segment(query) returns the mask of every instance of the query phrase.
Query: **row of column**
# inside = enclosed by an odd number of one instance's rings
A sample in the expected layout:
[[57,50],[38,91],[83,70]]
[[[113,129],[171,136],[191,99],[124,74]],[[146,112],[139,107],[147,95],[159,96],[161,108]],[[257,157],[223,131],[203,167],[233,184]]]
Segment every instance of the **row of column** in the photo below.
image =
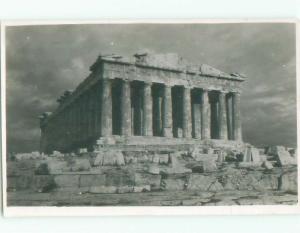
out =
[[[237,91],[232,93],[232,98],[226,98],[226,93],[220,90],[218,97],[219,108],[218,109],[219,139],[229,139],[228,132],[232,135],[230,139],[237,140],[242,140],[240,110],[240,95]],[[101,136],[106,137],[112,135],[112,118],[111,81],[107,79],[108,80],[103,80],[101,101],[102,105],[101,118]],[[124,79],[122,83],[121,98],[121,135],[130,136],[132,133],[131,126],[132,122],[131,109],[131,97],[130,82]],[[147,136],[153,136],[153,119],[151,85],[151,83],[144,83],[143,88],[143,114],[142,135]],[[162,114],[162,136],[167,137],[173,137],[172,125],[172,101],[171,86],[163,85],[163,91]],[[192,137],[191,100],[191,89],[187,87],[183,87],[182,100],[182,134],[184,138],[188,138]],[[209,100],[208,90],[202,90],[201,107],[201,135],[195,135],[196,138],[207,139],[211,139],[211,121],[210,116],[211,112]],[[228,104],[227,101],[232,101],[232,118],[227,117],[230,112],[227,108]],[[231,122],[229,131],[228,127],[229,118]]]
[[[112,80],[105,79],[87,91],[61,112],[53,117],[47,124],[42,126],[42,141],[43,147],[54,148],[63,150],[76,145],[86,144],[88,140],[94,140],[98,137],[108,137],[112,135],[113,119]],[[211,139],[211,123],[212,105],[209,100],[209,90],[201,90],[201,96],[200,111],[201,122],[199,127],[201,130],[192,134],[192,109],[191,88],[182,86],[182,98],[178,99],[181,102],[182,138],[190,138]],[[218,139],[242,140],[240,112],[240,94],[236,92],[230,94],[230,98],[227,98],[229,94],[221,91],[218,94]],[[120,103],[120,135],[129,136],[133,135],[132,125],[133,123],[132,108],[131,83],[127,80],[121,80]],[[152,88],[152,83],[144,83],[142,86],[142,104],[141,135],[146,136],[154,136],[153,130],[155,125],[153,104],[155,104]],[[172,87],[164,84],[161,89],[162,91],[162,101],[158,101],[161,105],[161,118],[159,123],[162,129],[161,136],[166,137],[173,137],[173,113]]]

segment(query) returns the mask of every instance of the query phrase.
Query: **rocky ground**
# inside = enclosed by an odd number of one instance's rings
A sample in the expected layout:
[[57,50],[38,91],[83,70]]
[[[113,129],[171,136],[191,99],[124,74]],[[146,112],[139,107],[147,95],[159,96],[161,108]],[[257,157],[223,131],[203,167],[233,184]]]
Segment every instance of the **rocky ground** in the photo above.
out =
[[259,191],[250,190],[236,191],[224,190],[216,192],[194,191],[162,191],[152,192],[134,193],[112,194],[100,194],[67,192],[61,193],[62,192],[39,193],[29,191],[11,192],[8,193],[8,205],[11,206],[204,206],[208,206],[252,205],[276,205],[280,204],[287,205],[292,205],[297,203],[297,196],[295,193],[280,191],[267,191],[263,192]]
[[259,155],[257,150],[247,148],[246,154],[229,151],[219,151],[195,148],[191,151],[154,153],[150,152],[131,152],[113,151],[83,152],[79,154],[62,154],[58,152],[47,156],[36,153],[17,156],[7,162],[7,202],[9,206],[127,206],[157,206],[242,205],[272,205],[276,204],[291,205],[297,203],[297,165],[288,157],[284,157],[286,161],[267,159],[276,157],[276,153],[284,151],[285,156],[291,156],[282,149],[268,150],[267,154]]

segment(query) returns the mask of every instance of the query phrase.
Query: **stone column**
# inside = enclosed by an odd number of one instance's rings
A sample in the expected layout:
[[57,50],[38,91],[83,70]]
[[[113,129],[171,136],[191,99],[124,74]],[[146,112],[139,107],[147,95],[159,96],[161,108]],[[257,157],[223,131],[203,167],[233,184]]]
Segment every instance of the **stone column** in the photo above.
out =
[[149,83],[144,83],[143,96],[143,135],[146,136],[152,136],[153,134],[152,123],[153,119],[152,114],[152,99],[151,88],[151,84]]
[[232,101],[233,115],[233,126],[234,140],[238,141],[242,141],[242,135],[241,124],[240,107],[240,93],[236,92],[234,93],[233,94]]
[[191,95],[190,88],[184,87],[183,90],[183,106],[182,104],[183,110],[182,112],[183,116],[182,115],[183,122],[183,137],[186,138],[191,138],[191,131],[192,133],[191,126]]
[[111,81],[108,79],[104,79],[103,81],[102,92],[101,101],[102,105],[101,114],[101,137],[105,137],[113,135],[112,134],[112,104],[111,85]]
[[164,86],[163,91],[163,100],[162,115],[163,113],[162,122],[163,136],[166,137],[171,137],[173,136],[172,131],[172,105],[171,90],[171,86]]
[[227,124],[226,107],[226,93],[222,91],[219,94],[219,129],[219,139],[226,140],[228,139],[227,134]]
[[122,93],[121,104],[121,135],[128,136],[132,135],[131,134],[132,127],[131,122],[131,97],[130,82],[127,80],[123,80],[122,84],[122,88],[121,95]]
[[208,90],[203,90],[202,95],[202,106],[201,111],[202,135],[202,139],[210,139],[211,134],[210,133],[210,106],[209,101]]

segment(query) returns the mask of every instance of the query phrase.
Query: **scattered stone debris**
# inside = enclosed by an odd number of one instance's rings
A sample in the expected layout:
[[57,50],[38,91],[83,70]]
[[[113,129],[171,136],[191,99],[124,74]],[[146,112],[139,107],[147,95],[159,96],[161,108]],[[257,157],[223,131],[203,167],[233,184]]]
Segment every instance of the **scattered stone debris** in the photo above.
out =
[[[182,191],[187,192],[208,192],[217,194],[227,191],[241,192],[242,190],[264,192],[271,190],[275,192],[286,192],[290,195],[297,195],[297,182],[296,149],[288,149],[281,146],[268,147],[266,150],[258,149],[247,144],[243,150],[214,149],[196,147],[189,151],[166,152],[138,151],[133,152],[116,149],[111,151],[105,148],[92,152],[83,149],[77,153],[63,153],[55,151],[49,155],[42,154],[35,152],[11,156],[11,160],[7,161],[7,191],[12,192],[18,192],[24,190],[30,190],[35,193],[56,192],[60,193],[67,192],[79,193],[83,197],[85,193],[96,194],[124,194],[128,193]],[[212,202],[203,199],[203,204],[207,205],[211,203],[217,205],[224,202]],[[248,201],[239,198],[237,202],[242,203],[248,203]],[[192,200],[186,200],[180,203],[188,203]]]

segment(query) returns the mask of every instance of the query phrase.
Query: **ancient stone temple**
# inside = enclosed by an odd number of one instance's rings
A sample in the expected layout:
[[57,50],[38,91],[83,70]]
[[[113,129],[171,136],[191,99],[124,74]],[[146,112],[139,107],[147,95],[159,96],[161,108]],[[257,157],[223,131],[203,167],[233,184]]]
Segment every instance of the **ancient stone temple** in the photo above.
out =
[[60,106],[52,113],[47,112],[40,116],[41,138],[41,151],[50,152],[54,150],[65,151],[71,151],[84,147],[91,150],[97,146],[114,145],[124,146],[129,145],[147,145],[196,144],[210,141],[219,142],[238,143],[242,141],[240,106],[240,90],[244,77],[236,73],[230,74],[225,73],[205,64],[194,65],[190,64],[176,54],[155,54],[139,53],[130,58],[114,55],[100,56],[94,64],[90,67],[91,73],[74,91],[66,91],[58,100]]

